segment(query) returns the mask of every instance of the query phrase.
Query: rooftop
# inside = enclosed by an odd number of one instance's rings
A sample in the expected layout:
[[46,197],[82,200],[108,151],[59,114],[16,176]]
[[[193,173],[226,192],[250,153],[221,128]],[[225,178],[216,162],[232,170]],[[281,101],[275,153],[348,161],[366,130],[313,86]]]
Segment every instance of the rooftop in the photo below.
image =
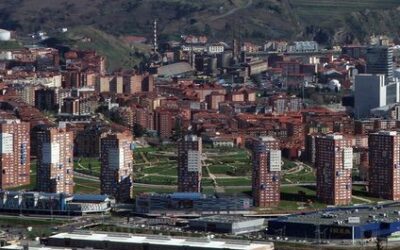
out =
[[194,219],[191,221],[197,221],[213,223],[231,223],[249,221],[258,220],[261,218],[252,218],[237,216],[236,216],[216,215],[215,216],[211,216]]
[[174,237],[158,235],[136,235],[120,233],[105,233],[85,231],[76,231],[78,232],[66,233],[61,233],[50,237],[50,239],[64,239],[92,241],[106,241],[136,244],[143,244],[141,243],[169,246],[201,247],[201,248],[214,249],[233,249],[237,250],[268,249],[273,249],[273,243],[267,242],[258,243],[254,242],[230,240],[217,240],[205,238],[192,238]]
[[354,226],[362,224],[383,223],[391,223],[400,221],[400,202],[395,202],[393,203],[388,203],[380,205],[370,206],[358,206],[339,208],[330,208],[315,212],[306,213],[291,215],[286,217],[278,218],[277,220],[282,222],[295,223],[308,224],[331,225]]

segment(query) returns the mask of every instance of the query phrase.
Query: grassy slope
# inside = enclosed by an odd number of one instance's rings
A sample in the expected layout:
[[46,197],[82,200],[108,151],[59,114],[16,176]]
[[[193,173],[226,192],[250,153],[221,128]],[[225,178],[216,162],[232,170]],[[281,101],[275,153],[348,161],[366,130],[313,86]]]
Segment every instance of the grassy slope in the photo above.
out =
[[[65,35],[64,39],[68,40],[71,43],[72,47],[83,49],[95,50],[99,53],[107,58],[108,69],[113,70],[120,68],[131,68],[136,65],[140,62],[140,58],[135,55],[131,55],[133,50],[119,40],[115,37],[90,26],[79,26],[69,30]],[[146,52],[145,50],[141,50],[141,52]],[[89,41],[84,38],[89,38]]]
[[[152,29],[152,20],[157,17],[161,34],[175,35],[204,32],[206,23],[214,29],[210,35],[219,38],[232,39],[233,29],[245,39],[254,38],[261,40],[272,38],[291,38],[296,39],[309,38],[305,27],[312,26],[328,30],[332,35],[339,32],[350,34],[352,30],[356,30],[356,38],[361,39],[370,34],[383,32],[398,35],[400,20],[397,16],[396,9],[400,4],[399,0],[252,0],[253,4],[247,9],[240,9],[246,5],[249,0],[218,0],[200,1],[178,0],[115,0],[111,1],[93,0],[70,1],[66,0],[53,1],[49,0],[20,0],[18,5],[12,0],[2,0],[0,4],[0,27],[16,27],[29,32],[41,29],[49,30],[62,27],[74,27],[78,25],[91,25],[114,35],[129,34],[144,35],[151,39]],[[216,17],[238,7],[240,10],[221,19],[213,20]],[[97,31],[90,35],[98,36]],[[121,64],[130,64],[129,60]]]

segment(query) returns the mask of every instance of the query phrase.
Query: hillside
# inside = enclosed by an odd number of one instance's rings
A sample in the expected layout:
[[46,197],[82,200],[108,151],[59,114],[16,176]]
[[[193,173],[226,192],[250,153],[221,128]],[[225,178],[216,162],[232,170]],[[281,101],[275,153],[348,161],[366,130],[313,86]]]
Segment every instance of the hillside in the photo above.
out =
[[107,67],[109,71],[132,68],[138,65],[142,60],[150,51],[149,45],[138,45],[133,48],[130,47],[114,36],[106,33],[90,26],[77,26],[70,29],[65,33],[57,33],[50,39],[43,41],[46,46],[55,47],[65,52],[71,49],[75,49],[94,50],[107,58]]
[[110,71],[122,68],[131,68],[140,63],[142,57],[144,53],[148,52],[144,46],[134,49],[130,48],[121,41],[115,37],[92,27],[88,26],[78,26],[71,29],[65,34],[64,41],[68,45],[74,48],[94,50],[106,57],[107,57],[107,66]]
[[89,25],[106,32],[118,36],[124,34],[136,34],[151,37],[153,19],[159,19],[161,36],[176,36],[191,33],[205,33],[213,38],[231,39],[233,35],[240,36],[244,39],[257,39],[262,40],[274,38],[299,39],[309,39],[314,38],[323,43],[329,44],[346,41],[362,41],[371,34],[386,33],[399,38],[400,19],[398,15],[398,8],[400,4],[399,0],[214,0],[200,1],[178,0],[116,0],[110,1],[94,0],[3,0],[0,3],[0,27],[29,32],[40,30],[50,30],[63,27],[71,28],[80,25]]

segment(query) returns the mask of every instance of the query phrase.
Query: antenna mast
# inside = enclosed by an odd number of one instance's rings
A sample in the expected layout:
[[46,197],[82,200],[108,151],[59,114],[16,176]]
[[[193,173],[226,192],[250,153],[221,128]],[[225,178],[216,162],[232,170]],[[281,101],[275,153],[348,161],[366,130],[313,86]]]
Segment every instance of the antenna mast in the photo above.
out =
[[153,45],[154,53],[157,53],[158,48],[157,41],[158,34],[157,33],[157,19],[154,19],[153,29],[154,27],[153,33],[154,31],[153,36],[154,34],[153,41]]

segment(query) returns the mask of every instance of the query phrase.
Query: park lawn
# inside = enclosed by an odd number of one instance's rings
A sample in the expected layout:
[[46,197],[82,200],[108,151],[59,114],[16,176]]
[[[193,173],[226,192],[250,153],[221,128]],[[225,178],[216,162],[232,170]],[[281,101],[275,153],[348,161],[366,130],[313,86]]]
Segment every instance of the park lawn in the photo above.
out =
[[237,178],[217,178],[217,182],[219,186],[251,186],[251,180],[250,178],[246,178],[241,177]]
[[204,187],[202,187],[202,193],[204,194],[211,195],[215,194],[215,192],[214,187],[208,186]]
[[177,177],[175,176],[165,176],[147,175],[149,176],[144,176],[136,179],[135,181],[139,183],[151,184],[158,185],[177,185]]
[[213,186],[213,182],[211,178],[202,178],[201,183],[202,186]]
[[315,182],[316,180],[315,174],[311,171],[307,169],[303,169],[303,170],[297,173],[289,174],[284,175],[284,178],[281,180],[285,182],[285,179],[289,179],[293,183],[306,183]]
[[[74,161],[74,170],[82,173],[99,177],[100,175],[101,163],[99,159],[97,158],[86,158],[82,157],[84,158],[80,158],[76,161]],[[82,164],[82,168],[80,165],[79,167],[78,160],[81,166]]]
[[[299,203],[307,202],[311,202],[310,205],[305,205],[310,209],[319,209],[324,208],[327,206],[317,201],[315,187],[296,186],[294,187],[281,187],[281,201],[278,208],[281,211],[285,211],[298,210]],[[300,195],[301,191],[304,195]]]
[[154,152],[159,150],[155,147],[148,146],[150,147],[145,147],[135,148],[134,153],[147,152]]
[[209,174],[206,167],[203,166],[202,169],[202,177],[209,177]]
[[159,193],[172,193],[177,191],[176,188],[177,187],[168,186],[164,186],[159,188],[150,187],[152,188],[144,187],[133,187],[133,193],[134,197],[139,194],[142,193],[152,193],[150,192]]
[[249,160],[246,155],[245,157],[239,156],[221,156],[216,158],[215,157],[215,161],[217,161],[219,163],[236,163],[245,162],[249,162]]
[[[373,201],[371,202],[375,202],[384,201],[384,200],[379,198],[370,196],[368,192],[366,190],[364,185],[352,185],[352,195],[367,199]],[[353,199],[354,201],[352,202],[357,203],[363,203],[362,201],[357,199]]]
[[172,165],[171,164],[162,166],[147,167],[142,170],[142,173],[147,174],[157,174],[162,175],[177,176],[177,169],[176,165]]
[[211,173],[214,174],[229,174],[227,173],[233,169],[232,166],[228,165],[223,165],[217,164],[219,165],[212,165],[208,167]]
[[283,171],[284,170],[290,169],[296,167],[296,164],[292,161],[288,160],[290,159],[282,158],[282,160],[284,163],[282,167]]
[[99,194],[100,192],[100,182],[98,181],[89,180],[78,177],[74,177],[75,186],[74,187],[74,193],[85,194]]

